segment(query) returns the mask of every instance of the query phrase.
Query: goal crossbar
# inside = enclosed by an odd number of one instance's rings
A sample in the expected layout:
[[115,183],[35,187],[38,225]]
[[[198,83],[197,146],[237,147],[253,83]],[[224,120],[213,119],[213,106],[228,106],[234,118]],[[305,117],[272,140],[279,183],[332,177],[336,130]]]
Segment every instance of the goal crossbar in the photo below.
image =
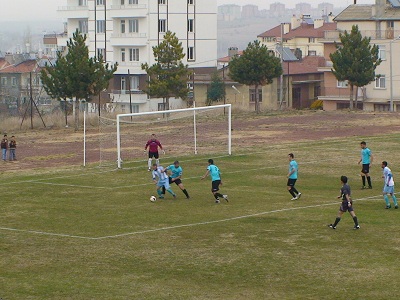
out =
[[153,115],[157,115],[168,114],[178,112],[188,112],[193,111],[193,121],[194,119],[193,126],[194,134],[195,154],[197,154],[197,140],[196,135],[197,137],[196,126],[196,112],[199,111],[209,110],[221,108],[227,108],[228,112],[228,154],[231,155],[231,146],[232,148],[231,139],[231,127],[232,113],[231,104],[224,104],[222,105],[210,106],[179,109],[170,110],[156,111],[137,113],[118,114],[116,117],[117,133],[117,162],[118,168],[121,168],[122,163],[121,154],[121,130],[120,126],[122,117],[123,118],[137,116]]

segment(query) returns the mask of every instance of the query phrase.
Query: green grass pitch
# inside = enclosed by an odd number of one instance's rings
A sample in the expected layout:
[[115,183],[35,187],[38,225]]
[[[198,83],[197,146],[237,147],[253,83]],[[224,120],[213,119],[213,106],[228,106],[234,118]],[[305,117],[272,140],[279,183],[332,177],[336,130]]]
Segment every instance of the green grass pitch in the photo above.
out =
[[[231,156],[213,157],[222,172],[223,184],[220,191],[229,195],[230,203],[215,204],[210,189],[210,179],[200,180],[206,169],[208,156],[172,157],[161,160],[164,166],[178,158],[184,170],[183,182],[191,197],[189,201],[175,185],[171,185],[179,198],[175,200],[168,194],[165,199],[151,203],[148,198],[156,193],[144,161],[126,165],[124,169],[72,168],[3,174],[1,178],[0,245],[0,298],[5,299],[391,299],[400,293],[400,288],[397,282],[400,247],[399,225],[400,210],[386,210],[381,194],[382,183],[380,162],[387,159],[395,177],[400,183],[400,158],[398,154],[398,136],[368,137],[368,145],[373,151],[375,158],[371,171],[374,189],[360,190],[359,142],[364,138],[334,139],[266,147],[252,152],[236,152]],[[335,231],[326,226],[335,219],[340,202],[336,197],[340,188],[340,175],[347,175],[352,189],[355,210],[362,229],[353,231],[353,223],[349,214],[345,214]],[[286,191],[287,155],[290,151],[294,153],[300,169],[297,187],[303,194],[299,201],[290,201],[291,195]]]

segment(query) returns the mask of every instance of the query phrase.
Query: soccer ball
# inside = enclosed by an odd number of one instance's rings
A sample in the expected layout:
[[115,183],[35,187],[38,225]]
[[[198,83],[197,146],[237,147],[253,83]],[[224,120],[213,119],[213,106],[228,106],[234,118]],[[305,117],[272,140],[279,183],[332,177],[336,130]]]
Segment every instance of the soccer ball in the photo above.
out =
[[150,199],[151,202],[155,202],[157,200],[155,196],[151,196]]

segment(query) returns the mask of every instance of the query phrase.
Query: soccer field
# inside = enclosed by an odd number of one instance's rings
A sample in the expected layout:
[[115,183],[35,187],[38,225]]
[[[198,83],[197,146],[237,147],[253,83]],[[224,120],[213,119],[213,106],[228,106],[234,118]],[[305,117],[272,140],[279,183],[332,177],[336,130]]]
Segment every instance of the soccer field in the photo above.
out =
[[[230,203],[215,204],[210,189],[210,179],[200,180],[206,169],[208,156],[167,157],[160,161],[165,166],[178,158],[184,171],[183,182],[191,197],[188,201],[176,185],[171,186],[179,197],[175,200],[168,194],[165,199],[151,203],[148,198],[156,193],[145,161],[131,163],[122,169],[88,167],[84,169],[77,167],[3,174],[1,182],[0,245],[0,298],[5,299],[364,299],[394,299],[400,292],[400,286],[396,283],[400,245],[398,226],[400,210],[385,210],[381,192],[382,183],[380,162],[387,159],[396,179],[400,177],[399,138],[395,135],[347,138],[264,146],[253,152],[235,151],[232,156],[212,157],[221,170],[223,182],[221,191],[229,195]],[[334,221],[340,202],[336,197],[339,193],[341,175],[348,175],[356,213],[361,226],[360,230],[353,230],[353,220],[346,213],[335,231],[326,226]],[[371,171],[374,189],[360,190],[359,142],[365,138],[375,157]],[[299,164],[299,179],[296,186],[303,195],[299,201],[290,201],[291,195],[286,191],[287,155],[292,151]]]

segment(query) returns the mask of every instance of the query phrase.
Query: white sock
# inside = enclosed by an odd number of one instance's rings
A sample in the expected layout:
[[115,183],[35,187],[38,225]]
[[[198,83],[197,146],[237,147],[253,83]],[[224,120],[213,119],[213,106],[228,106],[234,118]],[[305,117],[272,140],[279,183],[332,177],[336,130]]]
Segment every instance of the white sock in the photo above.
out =
[[156,159],[156,163],[158,167],[159,165],[159,159]]
[[152,164],[152,160],[150,157],[148,160],[148,168],[151,169]]

